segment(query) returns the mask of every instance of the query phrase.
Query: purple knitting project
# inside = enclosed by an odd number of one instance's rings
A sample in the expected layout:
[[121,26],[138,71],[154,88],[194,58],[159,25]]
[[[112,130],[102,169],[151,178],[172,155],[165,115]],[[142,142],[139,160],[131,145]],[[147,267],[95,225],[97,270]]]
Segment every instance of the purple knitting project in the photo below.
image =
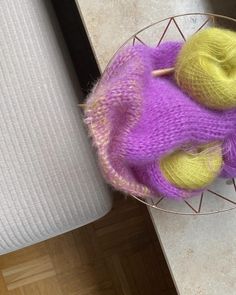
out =
[[236,111],[216,111],[210,110],[195,102],[177,87],[172,77],[152,77],[151,72],[157,69],[173,67],[178,53],[182,45],[178,42],[167,42],[154,49],[144,45],[138,45],[127,47],[119,51],[107,68],[101,79],[95,87],[88,99],[85,114],[90,133],[97,150],[100,166],[106,180],[117,189],[127,193],[142,197],[163,195],[172,198],[181,199],[199,193],[199,191],[189,191],[177,188],[166,180],[160,171],[159,162],[162,157],[187,144],[197,145],[217,141],[221,142],[236,129]]

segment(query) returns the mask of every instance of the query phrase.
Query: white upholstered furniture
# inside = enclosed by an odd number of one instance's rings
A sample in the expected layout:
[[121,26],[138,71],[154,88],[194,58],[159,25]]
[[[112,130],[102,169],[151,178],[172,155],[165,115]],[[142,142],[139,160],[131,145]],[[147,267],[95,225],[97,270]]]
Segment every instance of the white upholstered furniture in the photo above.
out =
[[0,254],[24,247],[88,223],[102,216],[110,210],[112,202],[108,190],[101,177],[83,124],[78,106],[78,91],[69,59],[48,1],[36,0],[9,0],[0,2]]

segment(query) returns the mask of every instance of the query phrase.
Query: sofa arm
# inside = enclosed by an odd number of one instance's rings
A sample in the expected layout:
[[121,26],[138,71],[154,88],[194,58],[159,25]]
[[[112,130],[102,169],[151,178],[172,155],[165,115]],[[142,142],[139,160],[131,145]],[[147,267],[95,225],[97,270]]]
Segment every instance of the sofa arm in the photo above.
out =
[[75,76],[70,66],[70,60],[63,46],[62,41],[52,14],[41,0],[30,1],[26,0],[10,0],[1,2],[0,13],[0,44],[0,124],[1,128],[0,143],[0,254],[24,247],[70,230],[88,223],[100,217],[110,210],[112,202],[109,192],[100,175],[81,117],[77,99],[78,94],[73,84],[77,83]]

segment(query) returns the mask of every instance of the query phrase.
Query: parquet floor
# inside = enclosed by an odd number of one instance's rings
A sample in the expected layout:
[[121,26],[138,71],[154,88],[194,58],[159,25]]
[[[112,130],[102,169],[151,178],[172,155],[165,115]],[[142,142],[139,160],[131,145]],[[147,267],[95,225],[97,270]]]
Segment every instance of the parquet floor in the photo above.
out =
[[106,216],[95,222],[70,232],[38,244],[0,257],[0,295],[127,295],[168,295],[176,294],[172,281],[146,207],[130,198],[126,199],[116,196],[113,210]]

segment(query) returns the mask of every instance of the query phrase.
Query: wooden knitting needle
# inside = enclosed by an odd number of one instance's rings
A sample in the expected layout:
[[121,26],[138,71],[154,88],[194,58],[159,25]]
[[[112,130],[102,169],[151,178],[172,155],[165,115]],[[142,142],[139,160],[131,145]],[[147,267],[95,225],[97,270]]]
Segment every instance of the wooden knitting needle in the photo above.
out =
[[78,104],[78,106],[82,108],[86,108],[87,105],[85,104]]
[[169,68],[154,70],[152,72],[152,76],[154,77],[158,77],[160,76],[172,74],[174,71],[174,67],[170,68]]

